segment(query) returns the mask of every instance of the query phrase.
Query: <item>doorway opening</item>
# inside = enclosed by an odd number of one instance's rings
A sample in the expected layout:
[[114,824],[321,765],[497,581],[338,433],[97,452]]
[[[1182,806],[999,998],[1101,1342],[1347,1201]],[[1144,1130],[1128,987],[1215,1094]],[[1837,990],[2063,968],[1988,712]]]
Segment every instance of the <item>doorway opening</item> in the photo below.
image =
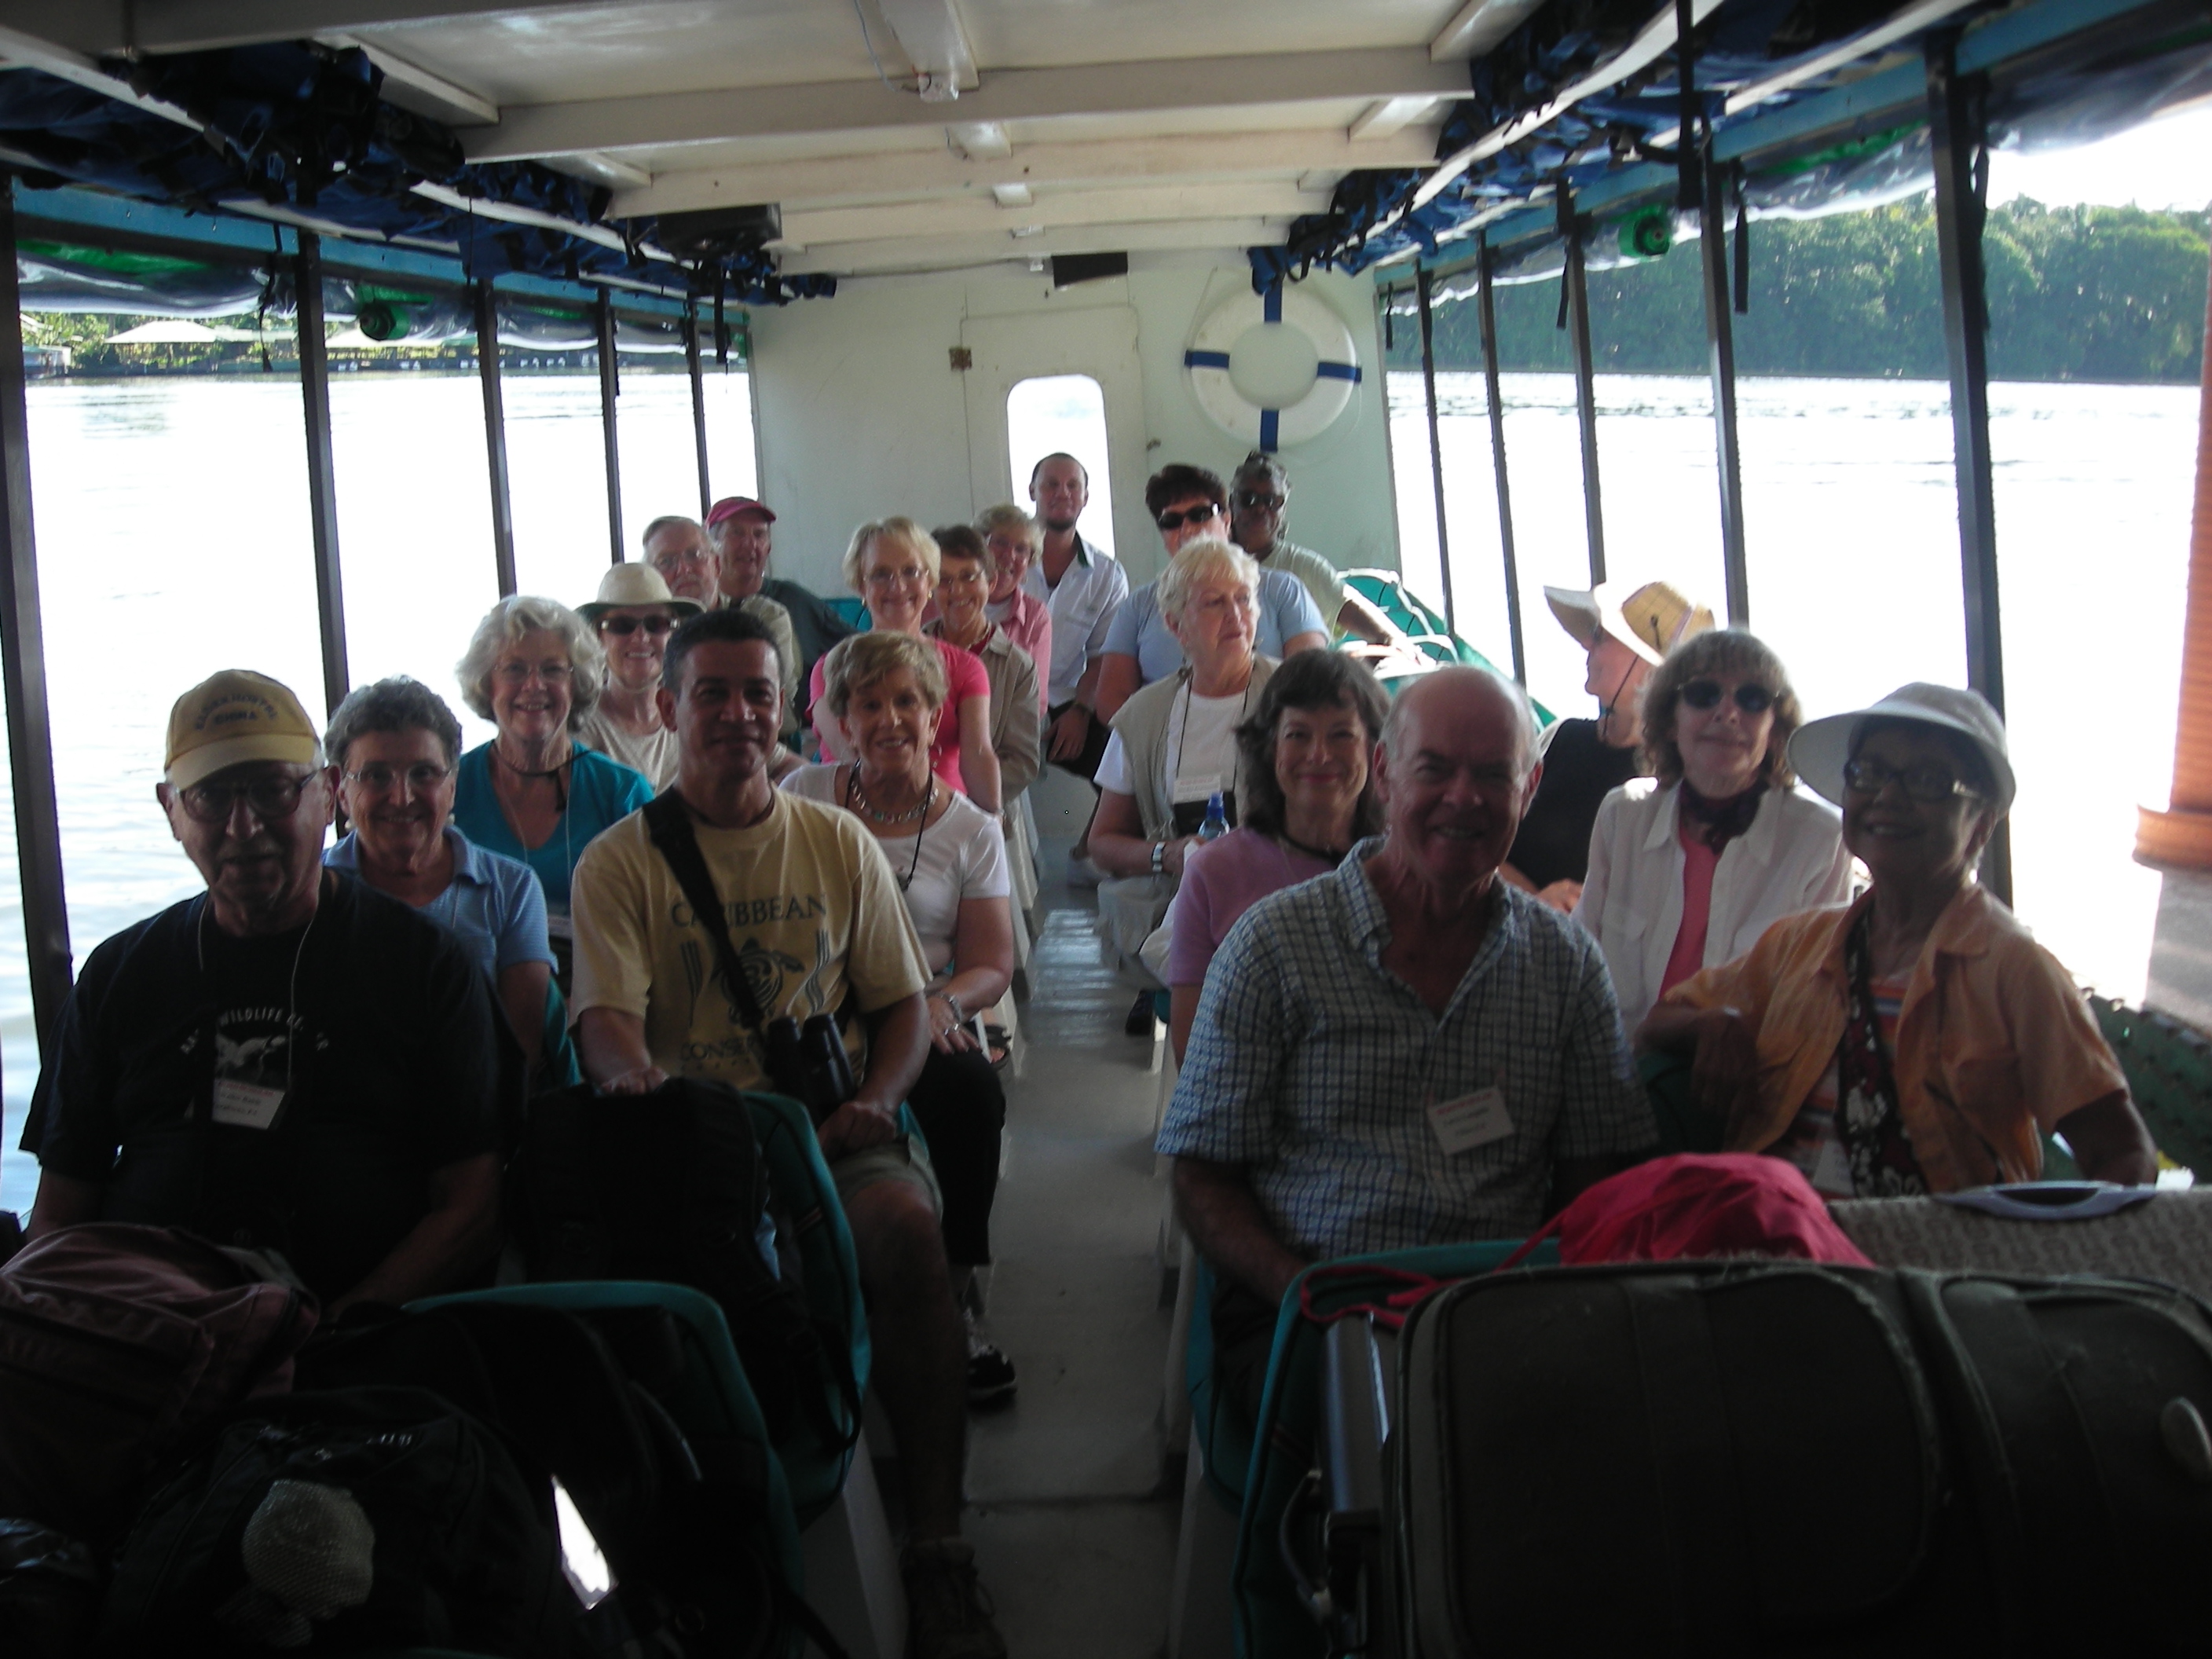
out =
[[1010,471],[1016,502],[1026,503],[1028,482],[1037,462],[1048,455],[1061,452],[1074,456],[1086,470],[1091,504],[1081,526],[1085,540],[1110,555],[1115,552],[1105,403],[1101,384],[1090,375],[1072,374],[1029,378],[1018,382],[1008,393],[1006,410]]

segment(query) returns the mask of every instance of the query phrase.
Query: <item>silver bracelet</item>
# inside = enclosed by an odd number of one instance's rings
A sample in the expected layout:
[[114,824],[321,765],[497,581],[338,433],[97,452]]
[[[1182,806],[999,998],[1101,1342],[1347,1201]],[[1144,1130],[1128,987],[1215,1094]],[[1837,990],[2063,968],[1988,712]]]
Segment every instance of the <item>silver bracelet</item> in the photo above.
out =
[[955,1026],[966,1023],[969,1016],[958,997],[948,989],[939,994],[953,1012]]

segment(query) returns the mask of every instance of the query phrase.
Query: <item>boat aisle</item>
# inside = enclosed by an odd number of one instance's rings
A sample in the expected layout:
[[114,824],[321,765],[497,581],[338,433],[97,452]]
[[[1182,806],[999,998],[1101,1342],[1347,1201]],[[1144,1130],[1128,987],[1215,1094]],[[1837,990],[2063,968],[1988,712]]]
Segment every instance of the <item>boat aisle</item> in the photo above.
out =
[[1151,1151],[1160,1049],[1121,1030],[1131,994],[1099,961],[1091,892],[1063,884],[1066,840],[1046,822],[1041,921],[1029,967],[1030,996],[1021,1004],[1022,1041],[1009,1091],[1006,1151],[994,1218],[989,1331],[1019,1370],[1020,1390],[1010,1407],[971,1417],[968,1526],[1011,1653],[1019,1659],[1123,1659],[1164,1651],[1181,1492],[1164,1490],[1158,1420],[1170,1323],[1154,1249],[1163,1199]]

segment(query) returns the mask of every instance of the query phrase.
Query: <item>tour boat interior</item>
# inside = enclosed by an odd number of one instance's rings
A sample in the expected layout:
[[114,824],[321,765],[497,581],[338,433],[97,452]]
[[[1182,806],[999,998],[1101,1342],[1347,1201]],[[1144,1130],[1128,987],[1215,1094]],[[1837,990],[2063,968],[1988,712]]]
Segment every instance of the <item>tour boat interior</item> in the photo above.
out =
[[[701,512],[740,473],[777,513],[775,574],[832,594],[852,526],[896,513],[948,523],[1022,495],[1035,450],[1010,399],[1026,382],[1075,375],[1095,386],[1104,434],[1085,531],[1146,580],[1162,562],[1144,484],[1164,460],[1231,470],[1251,448],[1280,452],[1297,473],[1298,536],[1346,569],[1401,569],[1400,478],[1432,477],[1444,583],[1407,623],[1407,673],[1440,659],[1523,666],[1518,598],[1504,635],[1454,641],[1454,586],[1499,579],[1449,559],[1431,362],[1428,454],[1394,453],[1383,362],[1386,331],[1428,331],[1434,303],[1557,272],[1575,343],[1591,581],[1606,578],[1585,270],[1699,228],[1729,617],[1753,617],[1736,447],[1729,242],[1757,222],[1936,191],[1956,441],[1960,562],[1929,577],[1965,586],[1969,681],[2003,706],[1976,191],[1987,145],[2075,142],[2212,94],[2203,5],[2172,0],[1924,0],[1832,6],[1709,0],[0,0],[0,316],[67,309],[258,321],[296,342],[311,509],[297,545],[316,580],[324,713],[351,686],[325,328],[351,322],[366,341],[474,342],[486,410],[483,452],[423,458],[489,480],[489,538],[448,550],[459,610],[516,589],[500,349],[592,350],[606,434],[607,476],[575,477],[565,532],[595,559],[638,556],[618,481],[622,367],[684,356],[693,386]],[[1011,1650],[1069,1658],[1230,1652],[1224,1512],[1189,1470],[1181,1339],[1194,1289],[1151,1142],[1173,1068],[1162,1037],[1123,1035],[1130,990],[1101,959],[1090,891],[1063,878],[1091,792],[1051,768],[1033,791],[1040,861],[1018,988],[990,1328],[1021,1369],[1018,1400],[971,1425],[972,1534]],[[31,1007],[48,1031],[88,939],[71,939],[46,668],[76,619],[41,609],[22,339],[0,320],[0,635]],[[2212,700],[2184,722],[2172,807],[2144,815],[2142,851],[2168,867],[2153,999],[2184,1018],[2211,1018],[2212,858]],[[709,443],[702,378],[726,363],[745,371],[755,452],[738,466]],[[1506,588],[1516,594],[1510,501],[1497,472]],[[2191,662],[2212,659],[2212,605],[2191,617]],[[2008,891],[2002,848],[1984,878]]]

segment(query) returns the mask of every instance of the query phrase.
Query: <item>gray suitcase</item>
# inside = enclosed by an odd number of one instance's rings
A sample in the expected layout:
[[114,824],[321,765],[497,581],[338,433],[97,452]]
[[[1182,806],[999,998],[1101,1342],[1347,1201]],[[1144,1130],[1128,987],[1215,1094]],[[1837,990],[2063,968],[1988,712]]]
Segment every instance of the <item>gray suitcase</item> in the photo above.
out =
[[1398,1340],[1387,1396],[1372,1387],[1385,1362],[1358,1327],[1332,1340],[1318,1531],[1328,1554],[1308,1572],[1335,1651],[1437,1658],[1486,1654],[1968,1655],[2212,1651],[2203,1584],[2212,1540],[2212,1320],[2191,1297],[2160,1286],[2091,1279],[2059,1281],[1745,1261],[1570,1268],[1469,1280],[1422,1302]]

